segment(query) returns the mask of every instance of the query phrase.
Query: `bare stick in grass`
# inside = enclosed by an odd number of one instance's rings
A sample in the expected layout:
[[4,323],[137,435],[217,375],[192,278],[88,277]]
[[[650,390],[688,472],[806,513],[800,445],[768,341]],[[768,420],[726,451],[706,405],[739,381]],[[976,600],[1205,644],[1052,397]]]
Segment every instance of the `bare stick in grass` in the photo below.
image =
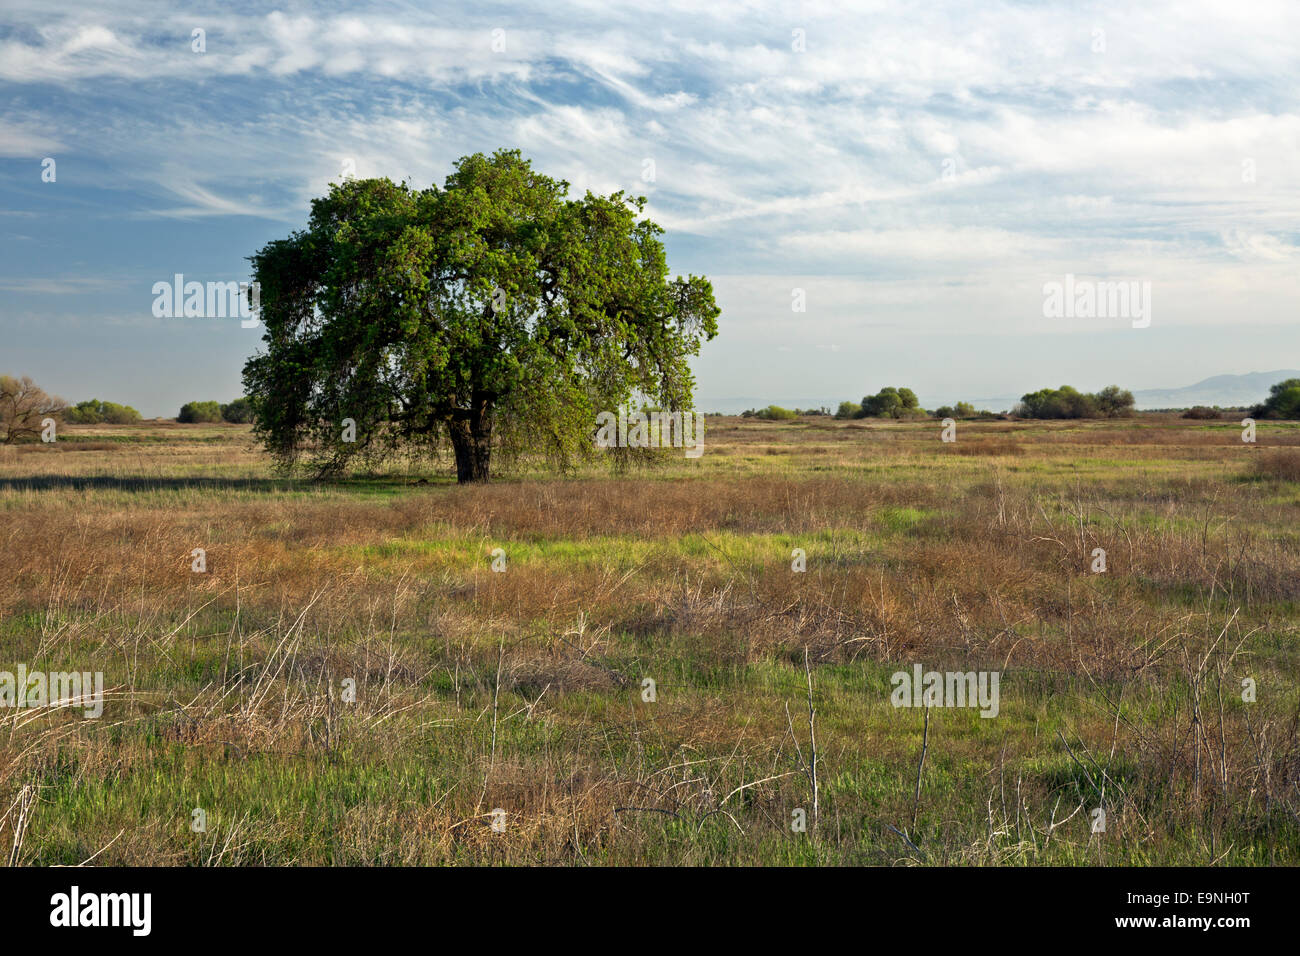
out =
[[813,696],[811,676],[808,654],[808,647],[805,645],[805,666],[808,694],[808,699],[810,742],[810,773],[813,791],[813,812],[814,830],[816,830],[819,817],[819,793],[817,773],[817,754],[815,732],[815,711],[813,703]]
[[915,832],[921,789],[923,769],[928,748],[929,708],[927,704],[924,714],[923,744],[919,761],[916,781],[913,812],[911,826],[911,832]]

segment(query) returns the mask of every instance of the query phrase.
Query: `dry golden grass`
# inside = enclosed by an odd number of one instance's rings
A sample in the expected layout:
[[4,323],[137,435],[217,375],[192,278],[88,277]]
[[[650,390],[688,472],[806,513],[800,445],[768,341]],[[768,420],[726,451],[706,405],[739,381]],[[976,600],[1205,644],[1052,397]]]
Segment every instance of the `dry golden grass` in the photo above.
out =
[[[1293,465],[1300,430],[1261,424],[1259,448],[1242,445],[1236,425],[1156,418],[1114,423],[959,423],[956,445],[940,443],[936,423],[710,421],[705,457],[614,476],[596,470],[558,477],[528,467],[489,486],[451,486],[445,467],[400,461],[390,472],[320,486],[277,478],[242,427],[153,425],[73,429],[56,445],[0,449],[0,637],[8,655],[0,668],[101,669],[111,690],[104,718],[12,712],[0,737],[0,816],[26,792],[38,795],[19,861],[159,864],[601,862],[766,863],[939,862],[962,863],[1293,863],[1298,862],[1297,603],[1300,598],[1300,494]],[[994,670],[1003,675],[1000,717],[950,710],[934,716],[922,801],[913,806],[920,713],[889,706],[889,673],[916,663],[931,669]],[[791,810],[810,807],[805,652],[818,711],[820,822],[807,835],[790,831]],[[1082,812],[1063,827],[1054,822],[1098,803],[1109,808],[1106,835],[1091,834]],[[194,807],[208,809],[207,833],[188,829]],[[791,572],[792,549],[806,551],[807,572]],[[489,826],[495,807],[508,811],[505,833]],[[490,553],[506,552],[507,573],[492,573]],[[1106,550],[1107,572],[1091,573],[1095,548]],[[1244,678],[1257,682],[1255,703],[1240,700]],[[206,550],[206,572],[191,571],[193,549]],[[356,681],[356,703],[341,700],[342,681]],[[642,700],[644,678],[656,681],[657,699]],[[888,828],[906,829],[920,856]]]
[[1255,472],[1262,477],[1294,482],[1300,481],[1300,449],[1290,448],[1276,448],[1268,450],[1265,454],[1255,457]]

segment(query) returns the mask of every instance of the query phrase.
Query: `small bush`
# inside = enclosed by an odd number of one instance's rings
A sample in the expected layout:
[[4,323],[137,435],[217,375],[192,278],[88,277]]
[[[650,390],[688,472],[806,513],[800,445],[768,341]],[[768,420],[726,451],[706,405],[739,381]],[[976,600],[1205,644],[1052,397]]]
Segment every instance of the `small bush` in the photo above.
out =
[[1217,409],[1204,406],[1196,406],[1186,410],[1182,413],[1181,417],[1185,419],[1202,420],[1218,420],[1221,416]]

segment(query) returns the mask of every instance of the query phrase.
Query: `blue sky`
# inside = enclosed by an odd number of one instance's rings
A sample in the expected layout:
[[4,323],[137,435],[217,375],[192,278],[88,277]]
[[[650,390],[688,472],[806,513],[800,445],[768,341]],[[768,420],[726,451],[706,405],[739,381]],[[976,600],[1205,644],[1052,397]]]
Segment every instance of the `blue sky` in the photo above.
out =
[[[174,415],[183,400],[236,397],[242,364],[262,334],[231,319],[157,319],[151,286],[179,272],[202,282],[248,279],[247,255],[305,223],[309,202],[352,161],[356,174],[440,184],[459,155],[518,146],[543,172],[600,192],[627,189],[650,197],[649,214],[665,227],[671,268],[710,276],[722,307],[721,333],[696,363],[700,407],[733,411],[754,403],[829,404],[892,384],[913,386],[925,405],[1022,392],[1047,385],[1173,387],[1216,374],[1300,367],[1300,5],[1293,2],[997,3],[607,3],[313,4],[191,6],[126,0],[107,6],[6,0],[0,16],[0,372],[26,374],[71,401],[97,396],[134,405],[147,415]],[[1151,282],[1152,324],[1143,329],[1122,320],[1044,318],[1043,284],[1069,274],[1094,280]],[[44,158],[55,159],[56,181],[42,182]],[[206,52],[192,51],[193,29],[205,30]],[[803,289],[806,311],[792,312],[792,290]]]

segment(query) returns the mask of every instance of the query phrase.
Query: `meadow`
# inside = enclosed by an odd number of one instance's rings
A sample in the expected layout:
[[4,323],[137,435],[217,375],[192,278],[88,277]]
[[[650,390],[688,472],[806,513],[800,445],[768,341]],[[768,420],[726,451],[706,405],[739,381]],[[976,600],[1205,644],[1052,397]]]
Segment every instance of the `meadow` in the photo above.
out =
[[[711,416],[704,453],[615,472],[594,465],[563,475],[526,462],[487,485],[455,486],[446,463],[394,462],[389,470],[320,483],[278,477],[244,425],[67,426],[56,443],[0,446],[0,669],[103,671],[107,694],[100,719],[70,708],[0,709],[0,846],[9,865],[402,865],[406,864],[711,865],[1300,865],[1300,424],[1260,422],[1257,444],[1242,443],[1240,425],[1149,414],[1110,422],[959,422],[956,443],[940,442],[938,423],[811,418],[778,423]],[[998,716],[968,707],[893,707],[891,674],[924,669],[999,673]]]

